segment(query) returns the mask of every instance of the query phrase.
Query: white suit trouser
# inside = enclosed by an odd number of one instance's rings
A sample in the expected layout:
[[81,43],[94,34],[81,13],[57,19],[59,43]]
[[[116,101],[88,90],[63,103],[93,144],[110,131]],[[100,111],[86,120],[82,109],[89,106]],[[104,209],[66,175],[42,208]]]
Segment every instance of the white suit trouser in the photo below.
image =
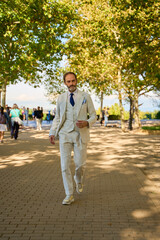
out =
[[108,122],[108,118],[105,114],[105,119],[104,126],[106,127]]
[[36,118],[37,131],[38,130],[42,130],[42,119],[40,119]]
[[72,176],[70,168],[71,162],[71,154],[72,150],[74,151],[74,155],[75,171],[75,179],[77,183],[80,183],[84,174],[84,169],[86,162],[87,144],[82,143],[79,145],[80,144],[76,141],[75,132],[71,132],[73,133],[68,133],[69,135],[69,140],[68,142],[64,142],[60,140],[60,144],[61,162],[61,168],[63,181],[65,192],[67,196],[73,195],[73,183]]

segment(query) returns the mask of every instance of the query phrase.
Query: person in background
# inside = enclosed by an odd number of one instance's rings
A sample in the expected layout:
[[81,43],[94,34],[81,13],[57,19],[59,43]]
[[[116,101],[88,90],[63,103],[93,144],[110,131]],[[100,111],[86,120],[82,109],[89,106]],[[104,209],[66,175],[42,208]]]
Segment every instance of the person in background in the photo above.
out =
[[26,120],[26,114],[25,116],[26,110],[26,108],[24,106],[22,110],[23,121]]
[[38,109],[34,108],[33,107],[32,116],[33,120],[35,120],[35,115],[34,115],[36,110]]
[[10,112],[11,122],[11,138],[13,138],[14,136],[15,141],[18,137],[19,130],[19,126],[18,122],[13,121],[13,118],[18,117],[20,117],[20,110],[18,108],[17,104],[13,104],[13,106]]
[[6,118],[4,113],[4,109],[2,106],[0,109],[0,143],[3,143],[4,136],[4,132],[7,131]]
[[37,110],[34,111],[34,116],[36,120],[37,130],[42,130],[42,121],[43,113],[39,106],[38,105]]
[[50,123],[51,114],[50,113],[51,111],[49,109],[47,116],[47,121]]
[[4,110],[4,114],[6,119],[7,130],[10,130],[11,128],[11,120],[9,114],[10,116],[10,107],[9,109],[8,105],[6,105]]
[[26,109],[25,110],[25,118],[27,122],[27,126],[28,125],[28,121],[29,113],[29,108],[28,108]]
[[104,126],[107,127],[108,120],[109,114],[109,108],[104,107]]
[[41,126],[42,126],[43,114],[43,107],[41,107],[42,115],[41,122]]
[[104,121],[104,109],[102,109],[100,116],[100,121],[101,127]]

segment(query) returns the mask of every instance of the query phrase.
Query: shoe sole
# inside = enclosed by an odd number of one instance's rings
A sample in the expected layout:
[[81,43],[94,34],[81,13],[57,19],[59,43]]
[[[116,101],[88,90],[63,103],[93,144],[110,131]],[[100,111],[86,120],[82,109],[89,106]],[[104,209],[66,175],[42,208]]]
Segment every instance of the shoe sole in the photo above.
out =
[[[81,194],[83,192],[83,187],[82,187],[82,191],[81,192],[79,191],[78,184],[76,183],[75,176],[74,176],[74,180],[76,185],[76,190],[78,194]],[[82,185],[82,186],[84,186]]]
[[69,205],[74,202],[74,199],[72,199],[69,203],[63,202],[62,201],[62,205]]

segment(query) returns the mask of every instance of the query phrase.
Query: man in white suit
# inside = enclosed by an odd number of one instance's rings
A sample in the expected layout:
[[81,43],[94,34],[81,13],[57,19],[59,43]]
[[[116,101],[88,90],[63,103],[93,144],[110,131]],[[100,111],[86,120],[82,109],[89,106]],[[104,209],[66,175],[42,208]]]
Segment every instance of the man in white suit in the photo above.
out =
[[89,129],[96,121],[96,113],[90,95],[77,89],[77,79],[76,75],[72,72],[67,72],[64,76],[64,82],[68,89],[68,91],[62,94],[58,97],[56,111],[56,115],[53,121],[50,131],[49,135],[51,144],[55,144],[55,138],[59,135],[59,141],[61,157],[61,168],[64,187],[66,195],[65,199],[63,200],[62,204],[67,205],[71,204],[74,200],[73,193],[73,183],[70,169],[71,157],[72,148],[74,152],[75,171],[74,180],[76,184],[76,191],[80,194],[83,190],[83,177],[84,169],[86,162],[87,143],[89,142]]

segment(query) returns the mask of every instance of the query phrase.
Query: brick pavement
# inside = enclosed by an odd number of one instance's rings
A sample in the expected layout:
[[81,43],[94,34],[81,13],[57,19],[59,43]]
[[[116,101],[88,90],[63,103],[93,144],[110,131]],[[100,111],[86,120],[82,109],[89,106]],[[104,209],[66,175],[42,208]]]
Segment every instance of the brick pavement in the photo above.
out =
[[[78,195],[75,191],[75,202],[70,206],[63,206],[61,203],[64,197],[64,193],[61,175],[59,158],[58,141],[55,147],[51,146],[48,141],[48,130],[37,132],[34,130],[22,131],[17,141],[10,140],[8,132],[4,143],[0,148],[0,239],[5,240],[160,240],[160,219],[159,178],[151,178],[149,174],[155,169],[159,169],[159,144],[160,136],[153,136],[137,135],[126,133],[122,133],[120,129],[107,128],[96,126],[92,129],[91,140],[88,151],[88,158],[85,178],[86,182],[83,195]],[[72,163],[72,172],[75,166]]]

